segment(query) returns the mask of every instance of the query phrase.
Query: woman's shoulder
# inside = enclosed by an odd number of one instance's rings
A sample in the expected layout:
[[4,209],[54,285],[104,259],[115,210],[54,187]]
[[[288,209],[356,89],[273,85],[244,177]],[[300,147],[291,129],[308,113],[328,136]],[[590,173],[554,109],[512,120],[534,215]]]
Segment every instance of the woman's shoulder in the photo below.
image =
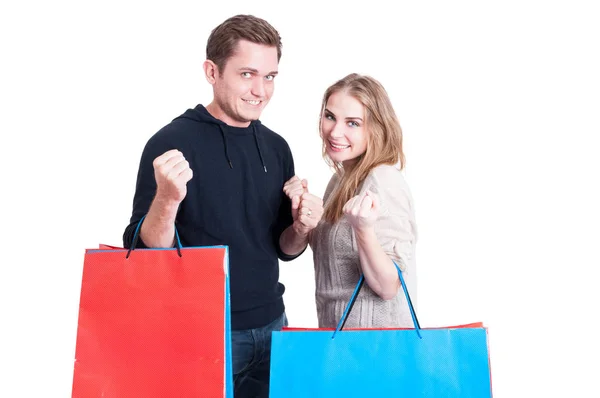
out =
[[405,178],[402,170],[396,165],[383,164],[375,167],[369,173],[365,181],[385,188],[398,189],[408,189],[408,185]]
[[402,171],[400,169],[397,165],[383,164],[382,164],[373,168],[369,174],[385,178],[388,177],[394,177],[400,175],[402,175]]
[[364,182],[361,193],[368,189],[375,193],[379,196],[380,202],[384,207],[401,207],[414,208],[414,201],[411,190],[404,176],[404,172],[396,165],[379,165],[371,170]]

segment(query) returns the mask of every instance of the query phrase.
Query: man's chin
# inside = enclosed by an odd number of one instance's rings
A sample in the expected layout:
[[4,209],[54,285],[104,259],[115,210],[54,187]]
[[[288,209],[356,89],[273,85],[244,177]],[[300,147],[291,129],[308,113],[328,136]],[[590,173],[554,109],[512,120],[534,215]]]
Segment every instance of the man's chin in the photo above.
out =
[[259,119],[261,115],[262,111],[262,108],[261,110],[257,110],[252,112],[245,112],[241,115],[240,115],[246,122],[255,121]]

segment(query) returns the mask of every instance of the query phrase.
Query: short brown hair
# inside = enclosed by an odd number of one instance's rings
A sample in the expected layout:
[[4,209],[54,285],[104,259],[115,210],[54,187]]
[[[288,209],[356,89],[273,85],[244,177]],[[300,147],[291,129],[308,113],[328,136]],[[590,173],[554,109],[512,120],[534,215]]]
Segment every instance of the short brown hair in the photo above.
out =
[[223,71],[227,61],[233,54],[239,41],[246,40],[253,43],[276,47],[279,61],[281,57],[281,51],[282,47],[281,38],[273,26],[263,19],[250,15],[236,15],[226,20],[214,29],[211,33],[207,42],[206,53],[206,57],[217,65],[219,71]]

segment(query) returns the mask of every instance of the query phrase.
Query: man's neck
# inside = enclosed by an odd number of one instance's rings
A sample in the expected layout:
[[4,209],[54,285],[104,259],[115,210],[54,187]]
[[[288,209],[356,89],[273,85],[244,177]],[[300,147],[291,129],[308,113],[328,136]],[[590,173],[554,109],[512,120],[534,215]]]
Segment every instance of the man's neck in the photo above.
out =
[[234,127],[245,128],[249,126],[251,122],[240,122],[233,119],[227,115],[217,103],[214,101],[206,106],[206,110],[215,118],[222,121],[228,125]]

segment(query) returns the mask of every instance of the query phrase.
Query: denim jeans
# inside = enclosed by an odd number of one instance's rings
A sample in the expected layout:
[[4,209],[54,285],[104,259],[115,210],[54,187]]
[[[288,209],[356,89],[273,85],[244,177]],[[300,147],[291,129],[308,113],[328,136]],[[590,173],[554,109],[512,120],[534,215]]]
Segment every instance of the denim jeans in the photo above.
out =
[[271,343],[271,332],[281,330],[283,326],[289,326],[285,312],[282,315],[266,326],[259,328],[247,330],[234,330],[231,332],[234,385],[234,398],[268,398],[269,394],[270,363]]

